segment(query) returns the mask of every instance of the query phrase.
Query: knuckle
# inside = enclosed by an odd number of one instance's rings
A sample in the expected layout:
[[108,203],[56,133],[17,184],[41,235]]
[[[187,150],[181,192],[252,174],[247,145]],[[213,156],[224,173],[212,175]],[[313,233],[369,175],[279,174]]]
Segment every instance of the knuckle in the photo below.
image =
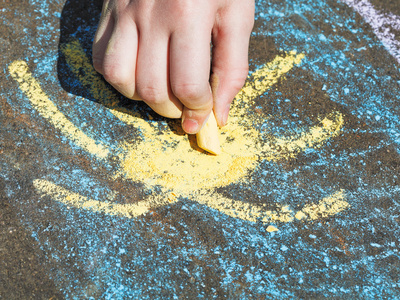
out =
[[174,1],[172,5],[173,5],[172,10],[174,12],[174,16],[178,17],[182,19],[185,19],[189,17],[190,13],[194,9],[192,1],[181,0],[177,0],[175,1]]
[[233,90],[237,91],[237,92],[243,87],[245,82],[247,78],[249,69],[247,64],[243,66],[243,67],[235,69],[231,69],[229,73],[224,72],[222,72],[226,74],[225,77],[226,77],[228,86]]
[[154,105],[160,104],[165,102],[168,97],[167,93],[165,92],[161,89],[155,86],[151,85],[138,85],[137,87],[137,91],[140,97],[147,102],[148,102]]
[[124,74],[118,66],[112,65],[103,65],[103,76],[106,81],[113,85],[119,86],[123,86],[127,85],[129,80],[128,76]]
[[204,89],[200,84],[196,83],[177,83],[172,85],[172,89],[174,94],[178,99],[191,100],[195,100],[201,97],[204,93]]
[[233,77],[231,81],[230,81],[232,88],[238,91],[242,88],[244,84],[247,77],[248,72],[247,68],[245,71],[241,71],[237,76]]

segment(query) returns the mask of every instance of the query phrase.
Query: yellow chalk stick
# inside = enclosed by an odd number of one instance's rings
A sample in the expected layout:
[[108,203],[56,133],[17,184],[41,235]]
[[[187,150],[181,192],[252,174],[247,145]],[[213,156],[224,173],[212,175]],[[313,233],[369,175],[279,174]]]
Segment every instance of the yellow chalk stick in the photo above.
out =
[[221,150],[219,138],[219,131],[217,123],[213,112],[211,112],[207,121],[203,127],[197,134],[197,143],[199,147],[213,154],[218,155],[221,153]]

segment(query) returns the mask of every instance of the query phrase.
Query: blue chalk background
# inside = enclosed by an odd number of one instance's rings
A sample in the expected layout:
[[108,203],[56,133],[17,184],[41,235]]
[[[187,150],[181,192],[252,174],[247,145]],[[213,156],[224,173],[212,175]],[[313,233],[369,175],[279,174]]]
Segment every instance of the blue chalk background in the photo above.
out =
[[[104,177],[115,171],[112,162],[97,162],[60,134],[55,142],[42,134],[51,127],[37,113],[9,75],[6,68],[15,58],[27,61],[49,97],[73,123],[84,127],[87,134],[113,147],[130,136],[123,124],[90,98],[59,60],[60,19],[73,20],[67,8],[74,1],[31,1],[30,7],[20,11],[3,8],[2,25],[12,27],[14,18],[37,22],[36,32],[30,32],[30,27],[13,29],[23,31],[25,38],[18,41],[21,48],[1,64],[7,77],[2,79],[1,96],[16,113],[29,115],[42,127],[35,131],[12,129],[0,131],[0,147],[7,144],[6,137],[13,139],[15,147],[24,147],[18,140],[22,139],[41,149],[32,161],[21,160],[11,149],[2,149],[10,155],[0,156],[0,175],[6,184],[4,193],[17,212],[21,222],[37,242],[46,259],[42,264],[66,299],[176,299],[180,298],[277,299],[398,299],[400,295],[400,230],[399,226],[400,186],[400,78],[399,65],[361,17],[341,1],[256,1],[256,29],[252,37],[272,40],[280,52],[294,50],[307,56],[302,64],[289,72],[279,84],[260,97],[259,101],[272,117],[258,128],[262,132],[284,135],[287,131],[298,132],[316,118],[306,111],[308,103],[321,105],[321,111],[338,110],[347,117],[341,136],[317,150],[311,149],[302,154],[301,160],[288,163],[261,161],[252,176],[252,183],[234,183],[222,192],[236,199],[286,205],[297,208],[321,199],[343,188],[350,208],[330,218],[307,222],[276,223],[277,232],[269,233],[262,222],[253,223],[229,217],[215,210],[187,199],[153,211],[143,217],[128,219],[76,209],[32,193],[32,170],[36,170],[39,176],[93,199],[105,199],[117,188],[145,192],[139,184],[105,182]],[[87,3],[85,7],[92,18],[76,20],[75,31],[69,30],[70,37],[77,38],[89,49],[100,11],[97,4]],[[250,56],[251,72],[265,63]],[[146,110],[132,103],[131,110]],[[304,90],[290,90],[290,86],[302,86]],[[85,157],[89,167],[84,167],[82,162]],[[317,86],[319,91],[317,95],[311,93]],[[74,160],[74,155],[79,156],[81,161]]]

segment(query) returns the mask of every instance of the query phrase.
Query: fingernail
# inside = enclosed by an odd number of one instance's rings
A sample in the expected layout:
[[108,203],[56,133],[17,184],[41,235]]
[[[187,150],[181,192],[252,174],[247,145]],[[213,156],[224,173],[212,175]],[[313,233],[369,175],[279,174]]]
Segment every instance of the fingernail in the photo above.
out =
[[210,117],[211,113],[213,113],[213,111],[211,111],[209,115],[207,117],[203,123],[203,124],[199,130],[201,130],[206,124]]
[[199,130],[199,122],[198,124],[197,120],[191,119],[187,119],[183,117],[182,124],[183,129],[186,133],[190,134],[194,134],[198,132]]

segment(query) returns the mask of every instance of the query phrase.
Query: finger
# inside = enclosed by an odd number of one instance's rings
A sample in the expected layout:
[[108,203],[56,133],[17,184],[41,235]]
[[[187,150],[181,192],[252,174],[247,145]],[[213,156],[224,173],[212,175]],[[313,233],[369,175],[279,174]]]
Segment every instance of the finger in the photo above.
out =
[[137,93],[141,99],[149,105],[154,111],[163,116],[170,118],[180,118],[182,114],[183,105],[173,94],[170,88],[168,71],[169,67],[168,59],[169,33],[162,33],[156,34],[157,31],[151,31],[143,28],[140,32],[140,37],[137,63],[136,84]]
[[[248,74],[248,51],[250,34],[253,26],[254,15],[254,10],[249,9],[248,14],[253,14],[249,16],[244,15],[243,10],[235,10],[235,8],[227,14],[229,17],[225,18],[224,22],[213,29],[213,51],[212,72],[211,81],[213,90],[214,102],[214,110],[217,120],[218,126],[224,126],[227,122],[231,102],[243,86]],[[244,20],[243,22],[238,22],[239,19]]]
[[112,16],[111,12],[109,8],[109,1],[104,1],[101,15],[98,27],[95,34],[94,41],[92,47],[92,53],[93,65],[97,72],[103,74],[103,63],[105,52],[113,30],[114,24],[114,20]]
[[[192,26],[182,26],[180,30],[175,31],[171,36],[170,49],[170,68],[171,88],[174,94],[184,106],[182,117],[182,126],[184,131],[191,134],[197,133],[202,127],[212,108],[212,95],[209,83],[210,63],[211,25],[209,31],[206,30],[195,34],[188,29]],[[206,27],[208,25],[201,25]]]
[[126,14],[120,16],[116,21],[112,33],[105,49],[102,67],[104,77],[111,85],[128,98],[134,99],[138,99],[138,97],[135,93],[135,75],[137,54],[138,42],[138,33],[136,25],[132,19]]

